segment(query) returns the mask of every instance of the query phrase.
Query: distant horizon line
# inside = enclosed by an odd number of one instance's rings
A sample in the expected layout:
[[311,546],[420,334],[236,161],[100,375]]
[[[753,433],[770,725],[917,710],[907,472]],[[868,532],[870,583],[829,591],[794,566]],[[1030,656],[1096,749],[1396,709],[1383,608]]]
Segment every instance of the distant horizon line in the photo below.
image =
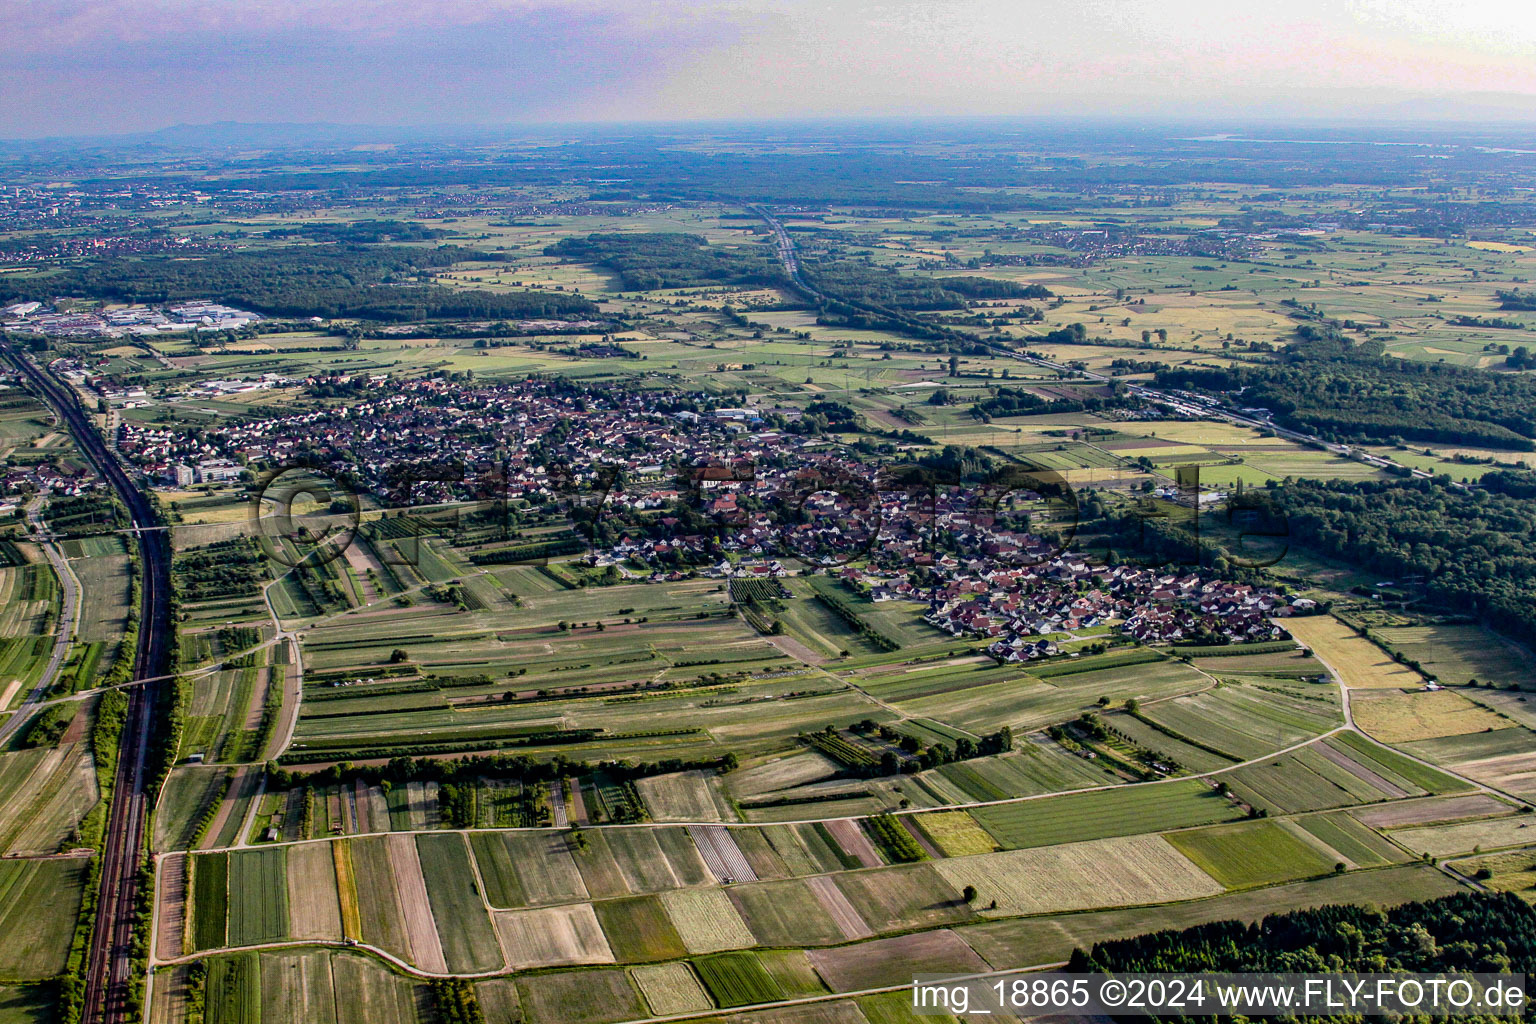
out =
[[[1201,114],[1113,112],[991,114],[838,114],[691,118],[558,119],[496,122],[423,122],[399,123],[291,120],[251,121],[224,119],[196,122],[179,121],[153,128],[40,135],[16,135],[0,138],[0,145],[103,144],[156,141],[157,137],[235,130],[297,130],[312,134],[344,134],[466,136],[517,133],[544,134],[625,130],[685,130],[694,131],[745,129],[769,125],[784,128],[835,128],[964,125],[1086,127],[1152,130],[1168,128],[1231,129],[1241,127],[1290,125],[1353,131],[1374,130],[1467,131],[1530,130],[1536,126],[1536,96],[1532,96],[1532,114],[1522,118],[1503,110],[1484,116],[1366,112],[1356,115],[1333,113],[1315,115],[1266,111]],[[1280,139],[1250,140],[1235,136],[1233,141],[1306,142]]]

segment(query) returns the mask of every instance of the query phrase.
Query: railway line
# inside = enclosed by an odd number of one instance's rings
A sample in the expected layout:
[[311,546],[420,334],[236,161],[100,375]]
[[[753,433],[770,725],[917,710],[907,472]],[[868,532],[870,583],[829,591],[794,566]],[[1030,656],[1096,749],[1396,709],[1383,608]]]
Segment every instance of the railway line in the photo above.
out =
[[82,1019],[87,1024],[117,1024],[134,1018],[132,1002],[132,944],[137,911],[149,799],[147,771],[150,759],[153,719],[159,690],[169,669],[172,646],[170,547],[167,531],[159,530],[153,505],[97,431],[73,391],[11,347],[0,342],[0,353],[27,378],[70,430],[83,454],[118,496],[128,512],[138,546],[140,605],[134,676],[141,684],[127,688],[129,706],[123,731],[101,859],[100,882],[95,919],[87,953]]

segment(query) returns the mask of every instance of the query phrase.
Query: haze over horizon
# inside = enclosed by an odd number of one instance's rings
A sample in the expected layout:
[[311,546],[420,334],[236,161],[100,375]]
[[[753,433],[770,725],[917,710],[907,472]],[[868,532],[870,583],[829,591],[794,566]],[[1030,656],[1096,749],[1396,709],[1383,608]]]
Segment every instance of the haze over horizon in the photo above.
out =
[[1033,0],[830,0],[644,0],[619,6],[588,0],[336,0],[321,5],[284,0],[43,0],[14,11],[0,47],[0,86],[11,101],[0,114],[0,136],[16,138],[130,132],[209,122],[315,122],[391,125],[497,125],[546,122],[916,116],[1432,117],[1449,120],[1532,120],[1536,106],[1536,9],[1527,4],[1408,0],[1224,4],[1209,0],[1084,0],[1065,18],[1060,6]]

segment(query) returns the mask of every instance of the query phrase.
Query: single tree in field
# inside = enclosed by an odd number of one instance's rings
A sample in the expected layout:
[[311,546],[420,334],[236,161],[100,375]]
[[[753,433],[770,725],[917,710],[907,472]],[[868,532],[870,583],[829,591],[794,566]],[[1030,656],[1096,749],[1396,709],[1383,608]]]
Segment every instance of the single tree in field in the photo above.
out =
[[390,663],[398,664],[407,660],[409,656],[405,650],[397,648],[391,651],[389,658]]
[[974,885],[967,884],[962,891],[962,896],[965,902],[972,903],[978,898],[978,891]]

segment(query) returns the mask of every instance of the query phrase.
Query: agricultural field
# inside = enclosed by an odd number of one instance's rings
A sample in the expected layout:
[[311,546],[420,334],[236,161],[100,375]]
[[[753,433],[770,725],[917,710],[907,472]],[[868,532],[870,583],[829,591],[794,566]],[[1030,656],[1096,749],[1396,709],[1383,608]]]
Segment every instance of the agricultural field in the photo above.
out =
[[1171,833],[1166,836],[1139,836],[1065,844],[941,860],[934,866],[956,891],[973,885],[979,894],[972,904],[984,915],[1011,916],[1194,899],[1219,894],[1228,883],[1177,841],[1181,835],[1202,835],[1205,829],[1187,833]]
[[[364,955],[333,950],[275,950],[219,956],[209,959],[206,980],[196,983],[198,1000],[205,1005],[209,1020],[231,1022],[271,1019],[315,1021],[324,1024],[360,1024],[377,1021],[386,1024],[417,1024],[425,987],[395,973]],[[191,986],[185,976],[171,975],[172,991],[184,1014]],[[186,1017],[170,1017],[178,1022]]]
[[63,970],[69,951],[74,922],[79,909],[87,864],[83,856],[42,860],[12,859],[0,860],[0,966],[0,978],[6,981],[35,981],[53,977]]
[[1513,643],[1485,629],[1471,625],[1435,625],[1379,627],[1373,633],[1391,649],[1418,663],[1424,671],[1446,684],[1463,685],[1474,681],[1486,684],[1513,685],[1525,689],[1536,688],[1536,673],[1532,669],[1529,654]]
[[913,974],[972,974],[989,970],[984,960],[951,929],[937,929],[889,939],[878,940],[827,950],[814,950],[806,954],[817,972],[835,992],[859,991],[863,989],[910,984]]
[[269,688],[282,682],[273,678],[273,669],[266,665],[266,654],[263,650],[252,657],[253,663],[244,667],[200,676],[192,681],[193,694],[181,747],[181,760],[199,753],[207,763],[238,763],[252,761],[259,757],[270,722],[266,709]]
[[588,892],[565,835],[558,833],[475,833],[470,839],[481,877],[485,879],[486,895],[492,907],[507,908],[565,902],[587,898]]
[[962,811],[928,813],[915,819],[924,833],[949,857],[959,857],[969,855],[990,853],[998,848],[992,836],[979,826],[971,815]]
[[77,737],[58,745],[0,752],[0,852],[11,855],[56,853],[68,842],[98,799],[97,781],[89,748],[83,737],[90,714],[86,706],[65,705],[74,711],[63,738]]
[[610,964],[615,962],[615,957],[591,904],[570,904],[554,907],[521,911],[498,912],[495,916],[496,929],[506,953],[508,965],[515,970],[579,964]]
[[1204,783],[1192,779],[1138,787],[1124,787],[978,808],[970,814],[1005,849],[1031,848],[1232,820],[1243,816],[1242,811]]
[[1485,817],[1509,812],[1511,805],[1481,793],[1471,795],[1442,797],[1408,801],[1401,801],[1386,805],[1360,809],[1349,812],[1352,817],[1373,828],[1385,828],[1432,824]]
[[724,820],[718,790],[718,777],[701,772],[672,774],[638,780],[635,785],[652,820],[695,822]]
[[713,1004],[692,967],[686,961],[632,968],[631,975],[654,1016],[665,1016],[699,1010],[709,1010]]
[[1290,813],[1369,803],[1391,798],[1422,794],[1426,791],[1405,780],[1394,781],[1378,770],[1368,767],[1364,759],[1328,743],[1317,743],[1277,757],[1221,773],[1214,777],[1229,786],[1232,793],[1249,806],[1267,813]]
[[1536,844],[1536,826],[1528,815],[1510,815],[1502,817],[1431,826],[1396,829],[1389,833],[1393,839],[1415,853],[1439,857]]
[[663,893],[660,898],[667,915],[688,953],[706,953],[754,946],[758,941],[725,892],[711,889],[697,890],[677,890]]
[[1279,822],[1258,821],[1168,833],[1163,838],[1227,889],[1237,889],[1322,875],[1333,870],[1334,864],[1316,842],[1310,843]]
[[1408,860],[1408,856],[1400,847],[1384,838],[1381,834],[1363,825],[1359,819],[1343,813],[1308,815],[1295,819],[1294,824],[1344,858],[1348,865],[1356,867],[1374,867]]
[[1354,719],[1361,730],[1380,742],[1394,744],[1479,733],[1517,727],[1515,722],[1468,699],[1455,691],[1441,690],[1390,695],[1380,694],[1358,697],[1352,704]]
[[718,1006],[729,1007],[777,1001],[785,997],[784,991],[753,953],[721,953],[692,960],[695,971]]
[[1285,626],[1295,639],[1311,649],[1317,659],[1327,665],[1349,688],[1417,688],[1423,685],[1424,679],[1416,672],[1395,662],[1390,656],[1345,624],[1332,616],[1319,615],[1289,619]]
[[683,957],[687,951],[660,898],[652,894],[633,897],[604,900],[593,905],[612,958],[622,962],[643,962]]
[[853,913],[851,924],[879,933],[934,927],[972,919],[975,913],[962,897],[961,890],[951,885],[939,869],[946,861],[886,867],[864,871],[849,871],[834,876],[833,883]]
[[479,973],[502,966],[502,954],[495,938],[499,930],[505,940],[505,929],[491,929],[464,837],[456,834],[430,835],[415,836],[415,843],[430,905],[433,925],[440,939],[447,969],[454,973]]
[[[1450,859],[1495,887],[1530,895],[1536,736],[1527,652],[1474,620],[1493,600],[1445,609],[1429,568],[1463,554],[1456,531],[1521,532],[1491,517],[1441,536],[1324,555],[1329,537],[1377,536],[1384,517],[1345,507],[1347,494],[1433,493],[1519,508],[1511,465],[1536,466],[1490,408],[1444,428],[1373,407],[1363,426],[1238,409],[1270,370],[1319,365],[1361,392],[1433,404],[1462,369],[1523,409],[1536,316],[1498,293],[1536,272],[1528,202],[1502,171],[1483,191],[1405,168],[1390,146],[1304,186],[1177,181],[1190,151],[1244,171],[1228,141],[1181,140],[1143,181],[1135,160],[1026,144],[1015,185],[964,185],[997,152],[973,140],[917,165],[898,184],[868,182],[863,145],[773,144],[720,135],[665,146],[667,161],[707,155],[710,193],[687,173],[657,189],[656,160],[631,142],[516,143],[477,181],[478,145],[466,145],[446,186],[384,146],[326,158],[325,175],[369,175],[346,190],[244,188],[237,199],[218,183],[274,170],[258,156],[211,157],[198,201],[139,212],[120,196],[134,238],[190,237],[207,258],[173,262],[190,281],[229,258],[233,293],[290,259],[358,282],[322,319],[293,307],[242,330],[50,344],[104,389],[145,388],[100,416],[126,461],[155,491],[174,549],[180,733],[151,823],[159,860],[154,1024],[430,1024],[475,998],[487,1024],[614,1024],[672,1015],[730,1024],[917,1024],[889,992],[913,975],[1053,964],[1098,939],[1330,904],[1391,905],[1466,888],[1422,857]],[[80,706],[55,743],[0,743],[0,983],[31,983],[57,974],[98,838],[89,695],[120,662],[132,615],[129,546],[114,532],[62,538],[84,600],[77,639],[56,690]],[[61,591],[21,515],[0,518],[0,708],[13,709],[47,662]],[[356,533],[334,558],[300,558],[314,535],[269,529],[281,518],[262,476],[293,453],[362,478],[355,517],[315,492],[300,505],[305,527]],[[768,173],[808,278],[842,301],[814,305],[782,274],[771,213],[744,206],[725,177],[737,164],[843,155],[828,183]],[[931,507],[884,490],[859,514],[884,532],[850,559],[849,502],[832,489],[786,503],[774,489],[848,469],[861,480],[887,469],[963,483]],[[0,390],[0,460],[85,482],[89,471],[43,408],[13,389]],[[1295,550],[1250,569],[1239,495],[1276,505],[1329,481],[1330,515],[1294,517]],[[999,513],[959,491],[1008,467],[1059,473],[1072,486],[1071,514],[1048,488]],[[231,454],[251,480],[169,485],[164,465]],[[94,528],[107,503],[56,496],[49,514]],[[444,476],[406,483],[429,450],[452,454]],[[98,257],[61,262],[49,280],[86,281]],[[1384,365],[1423,365],[1411,383],[1374,386]],[[318,170],[299,155],[281,169],[306,182]]]
[[561,974],[538,975],[518,981],[519,1002],[531,1024],[600,1024],[642,1018],[647,1012],[640,995],[624,969],[608,968]]
[[1488,887],[1497,891],[1512,892],[1529,901],[1536,898],[1536,851],[1523,850],[1515,852],[1470,858],[1451,862],[1455,869],[1475,878]]
[[1335,694],[1313,684],[1252,683],[1229,685],[1188,696],[1157,702],[1145,707],[1140,717],[1173,738],[1238,762],[1249,760],[1331,730],[1343,722]]
[[792,879],[751,883],[731,887],[727,893],[755,937],[757,945],[772,947],[811,946],[841,943],[849,937],[829,913],[817,891],[805,880]]

